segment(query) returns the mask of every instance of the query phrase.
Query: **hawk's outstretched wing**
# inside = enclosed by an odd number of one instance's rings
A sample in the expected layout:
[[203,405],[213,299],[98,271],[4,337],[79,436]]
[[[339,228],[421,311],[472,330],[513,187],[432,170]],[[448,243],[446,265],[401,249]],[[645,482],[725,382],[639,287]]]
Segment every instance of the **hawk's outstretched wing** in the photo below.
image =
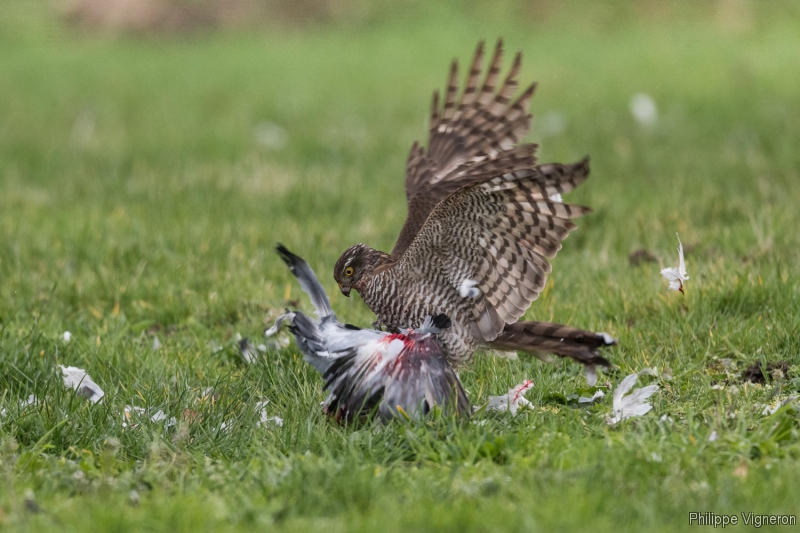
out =
[[392,252],[393,258],[402,255],[437,204],[463,186],[502,174],[531,168],[536,164],[535,143],[514,147],[529,130],[532,117],[528,112],[530,101],[535,89],[535,84],[530,85],[516,100],[512,100],[517,89],[521,57],[519,52],[504,82],[496,93],[503,53],[503,41],[498,41],[489,69],[481,85],[484,42],[478,45],[462,96],[458,97],[458,63],[452,62],[444,104],[440,107],[438,91],[434,93],[430,123],[428,151],[415,142],[409,155],[406,171],[406,188],[408,212],[404,226]]
[[[569,232],[576,227],[572,219],[590,212],[589,208],[550,200],[551,196],[570,191],[586,179],[589,172],[588,158],[572,165],[550,164],[510,173],[466,186],[439,204],[431,213],[406,251],[400,258],[396,267],[406,271],[423,273],[446,285],[442,290],[457,291],[459,300],[470,302],[474,334],[485,341],[493,341],[506,325],[516,322],[538,296],[551,269],[548,259],[555,256]],[[447,314],[453,313],[453,309],[440,309]]]

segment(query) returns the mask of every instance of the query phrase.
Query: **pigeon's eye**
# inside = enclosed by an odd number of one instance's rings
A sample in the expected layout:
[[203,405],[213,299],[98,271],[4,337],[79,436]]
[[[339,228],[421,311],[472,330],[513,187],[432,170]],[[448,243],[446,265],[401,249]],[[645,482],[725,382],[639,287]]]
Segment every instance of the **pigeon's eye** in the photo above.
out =
[[344,272],[345,276],[350,277],[353,275],[354,271],[353,267],[347,267]]

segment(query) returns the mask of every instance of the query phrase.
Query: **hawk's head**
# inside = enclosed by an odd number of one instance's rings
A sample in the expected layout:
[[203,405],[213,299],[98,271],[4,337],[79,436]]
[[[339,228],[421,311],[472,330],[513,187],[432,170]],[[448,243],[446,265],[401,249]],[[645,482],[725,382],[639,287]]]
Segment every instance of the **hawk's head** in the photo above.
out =
[[344,252],[337,261],[334,268],[334,277],[343,295],[348,296],[352,288],[361,292],[362,282],[373,273],[375,269],[391,259],[388,254],[375,250],[363,244],[357,244]]

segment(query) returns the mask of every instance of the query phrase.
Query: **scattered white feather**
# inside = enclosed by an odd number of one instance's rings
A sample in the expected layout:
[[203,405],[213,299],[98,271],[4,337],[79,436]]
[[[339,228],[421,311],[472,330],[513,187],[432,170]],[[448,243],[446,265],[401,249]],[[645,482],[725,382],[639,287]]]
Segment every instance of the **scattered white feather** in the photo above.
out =
[[207,387],[201,391],[199,400],[208,401],[213,402],[219,400],[220,394],[215,387]]
[[62,335],[62,337],[63,341],[68,342],[70,342],[72,337],[72,336],[71,332],[67,331],[65,331]]
[[605,393],[601,390],[597,390],[592,396],[593,397],[588,397],[582,396],[578,398],[578,404],[587,404],[596,402],[605,397]]
[[653,127],[658,121],[658,113],[656,103],[652,97],[643,93],[637,93],[631,98],[630,105],[630,111],[636,121],[643,127]]
[[716,430],[713,430],[709,436],[708,441],[711,442],[718,440],[718,434]]
[[651,385],[631,391],[638,378],[638,374],[631,374],[622,381],[614,393],[613,402],[613,412],[607,423],[612,425],[634,416],[642,416],[651,410],[652,406],[644,401],[658,390],[658,385]]
[[[20,410],[22,410],[29,406],[34,405],[39,402],[38,398],[32,394],[26,399],[19,401],[19,406]],[[0,418],[4,418],[8,413],[7,409],[3,408],[4,409],[0,409]]]
[[479,297],[481,293],[477,287],[478,281],[466,278],[462,282],[459,288],[459,293],[462,298],[471,298],[473,299]]
[[487,406],[487,410],[510,411],[512,415],[515,415],[520,407],[528,407],[533,408],[532,404],[522,395],[534,386],[533,380],[525,380],[524,382],[508,390],[507,394],[499,396],[490,396]]
[[256,423],[257,427],[262,427],[266,426],[270,422],[275,424],[276,426],[281,427],[283,426],[283,419],[277,416],[269,416],[266,407],[270,400],[264,400],[257,403],[256,408],[261,410],[259,422]]
[[151,418],[151,422],[158,422],[165,421],[164,427],[168,428],[175,425],[177,421],[175,417],[167,417],[163,410],[158,410]]
[[20,408],[23,409],[29,406],[34,405],[39,402],[38,398],[35,395],[31,394],[27,399],[23,400],[20,401]]
[[689,279],[686,269],[682,244],[678,235],[679,246],[678,250],[679,254],[679,267],[670,267],[662,269],[661,272],[662,276],[669,282],[669,290],[678,291],[684,294],[683,286],[683,282]]
[[152,350],[155,351],[159,350],[161,346],[161,344],[158,337],[156,335],[153,340],[152,346]]
[[775,413],[781,408],[792,403],[800,397],[800,396],[794,395],[784,400],[779,399],[772,403],[763,407],[762,415],[767,416],[771,415]]
[[59,365],[63,374],[63,378],[64,386],[75,390],[77,394],[86,398],[96,404],[104,396],[104,392],[92,379],[84,370],[76,367],[67,367]]
[[[136,428],[139,424],[133,423],[134,419],[142,419],[146,414],[146,409],[142,407],[126,405],[124,409],[122,427],[126,428],[130,427],[131,429]],[[162,410],[159,410],[150,417],[150,421],[155,423],[160,422],[165,422],[163,427],[168,428],[175,425],[178,420],[174,417],[167,417],[166,413]]]
[[136,406],[126,405],[124,409],[122,427],[125,428],[132,427],[130,428],[134,428],[138,425],[132,423],[132,420],[134,413],[138,415],[144,415],[145,409],[141,407]]
[[765,405],[763,409],[761,414],[765,416],[771,415],[778,411],[782,405],[782,402],[778,401],[768,405]]
[[258,355],[257,351],[253,347],[250,342],[248,338],[243,338],[238,342],[238,346],[240,351],[240,355],[243,361],[247,364],[253,363],[257,359]]
[[277,416],[272,416],[274,417],[269,417],[264,421],[267,422],[271,422],[275,424],[275,425],[279,427],[283,427],[283,420],[282,418]]

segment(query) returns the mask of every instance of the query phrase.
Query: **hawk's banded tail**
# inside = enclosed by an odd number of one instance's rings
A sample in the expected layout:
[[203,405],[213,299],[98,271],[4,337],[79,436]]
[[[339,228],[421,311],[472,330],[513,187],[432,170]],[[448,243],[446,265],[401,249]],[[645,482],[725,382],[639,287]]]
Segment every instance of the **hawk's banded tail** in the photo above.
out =
[[511,324],[507,324],[501,334],[493,341],[488,344],[492,349],[523,351],[537,356],[544,353],[550,353],[563,357],[568,357],[587,366],[599,366],[610,367],[611,363],[598,352],[600,348],[616,345],[617,341],[605,333],[594,333],[568,326],[544,322],[518,322]]

